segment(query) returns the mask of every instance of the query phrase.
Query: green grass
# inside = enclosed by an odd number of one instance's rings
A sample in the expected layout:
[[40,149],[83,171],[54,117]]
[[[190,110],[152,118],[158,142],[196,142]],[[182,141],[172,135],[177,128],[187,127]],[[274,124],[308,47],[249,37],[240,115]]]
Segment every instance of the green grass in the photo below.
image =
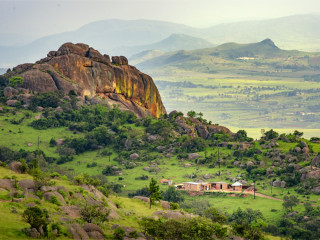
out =
[[[0,141],[0,146],[5,146],[10,148],[14,150],[19,150],[21,147],[29,151],[33,151],[38,149],[38,138],[39,140],[39,148],[44,151],[47,156],[57,157],[59,155],[55,152],[56,148],[51,148],[48,143],[50,142],[51,138],[53,138],[56,140],[63,138],[74,136],[74,134],[70,131],[68,131],[64,128],[57,128],[42,130],[36,130],[28,125],[34,120],[34,117],[26,120],[20,125],[11,124],[10,121],[12,119],[21,119],[26,111],[19,111],[16,115],[8,114],[0,114],[0,132],[1,136]],[[39,115],[41,113],[33,113],[33,116]],[[30,142],[33,146],[27,146]],[[27,112],[32,113],[31,110]]]
[[[207,195],[208,196],[203,196],[191,197],[187,197],[186,200],[188,201],[204,199],[208,200],[210,204],[226,213],[231,214],[240,207],[241,209],[251,208],[255,210],[260,210],[265,218],[267,222],[272,223],[280,219],[284,212],[281,201],[273,200],[265,198],[256,197],[256,200],[251,194],[247,197],[238,197],[224,196],[218,197]],[[298,206],[293,209],[300,211],[304,209],[303,206]],[[271,211],[271,209],[275,209],[275,211]]]

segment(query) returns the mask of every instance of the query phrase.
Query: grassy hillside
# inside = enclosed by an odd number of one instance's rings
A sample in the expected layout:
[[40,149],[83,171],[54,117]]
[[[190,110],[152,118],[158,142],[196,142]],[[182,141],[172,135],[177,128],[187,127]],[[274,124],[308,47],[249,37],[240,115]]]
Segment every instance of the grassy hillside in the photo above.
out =
[[[186,117],[180,112],[174,112],[157,119],[148,118],[138,119],[131,113],[120,111],[117,107],[110,108],[104,105],[90,104],[89,99],[84,99],[83,105],[78,105],[76,96],[70,95],[57,102],[50,100],[55,99],[60,93],[42,93],[30,98],[29,106],[25,108],[20,104],[14,108],[1,104],[0,119],[1,140],[0,147],[1,166],[18,162],[33,176],[22,174],[14,174],[5,168],[0,168],[0,178],[11,179],[15,175],[17,181],[24,179],[33,179],[38,165],[58,186],[63,186],[76,194],[84,192],[82,184],[95,184],[118,208],[114,210],[121,218],[100,224],[106,237],[112,237],[114,232],[111,228],[112,224],[134,227],[142,231],[138,220],[142,217],[149,216],[156,210],[160,210],[159,205],[147,211],[147,203],[126,198],[138,195],[148,196],[147,188],[152,178],[156,180],[165,200],[178,202],[183,211],[208,217],[206,211],[214,207],[226,216],[226,221],[233,229],[236,222],[251,229],[245,222],[239,222],[241,211],[248,211],[256,216],[260,216],[256,223],[265,221],[258,229],[277,236],[319,236],[305,221],[299,221],[300,216],[306,216],[316,225],[315,215],[319,208],[319,169],[318,154],[320,150],[319,139],[306,140],[302,138],[302,133],[296,131],[290,134],[279,134],[271,130],[263,132],[263,137],[256,141],[248,136],[245,131],[230,132],[227,128],[210,123],[198,112],[189,112]],[[253,197],[253,191],[235,193],[219,192],[209,192],[199,196],[192,196],[188,192],[171,189],[165,184],[160,184],[160,179],[170,179],[175,184],[191,181],[216,182],[222,181],[231,184],[237,181],[241,181],[252,189],[255,181],[257,197]],[[53,219],[63,226],[61,238],[70,237],[67,230],[70,226],[63,223],[58,219],[65,216],[50,199],[41,204],[35,203],[48,209]],[[10,215],[13,222],[3,228],[8,229],[6,238],[12,239],[16,236],[26,236],[16,230],[16,215]],[[3,212],[7,213],[12,206],[10,192],[6,188],[1,194]],[[293,209],[284,206],[282,201],[291,196],[300,204],[293,205]],[[284,218],[297,224],[298,230],[293,226],[282,228]],[[72,197],[66,197],[66,206],[78,205]],[[25,199],[23,203],[18,203],[20,215],[26,208]],[[178,201],[168,197],[168,193],[180,196]],[[290,215],[293,211],[299,211],[298,215]],[[17,223],[25,226],[20,219]],[[161,224],[149,220],[153,224]]]

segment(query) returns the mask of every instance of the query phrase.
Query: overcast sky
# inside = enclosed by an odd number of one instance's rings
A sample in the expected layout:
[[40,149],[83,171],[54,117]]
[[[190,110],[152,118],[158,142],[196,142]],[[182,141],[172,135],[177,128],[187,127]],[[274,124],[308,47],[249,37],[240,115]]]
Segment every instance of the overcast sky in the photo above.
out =
[[175,22],[197,27],[205,27],[224,22],[272,18],[297,14],[315,13],[320,11],[320,0],[111,0],[99,1],[95,0],[85,1],[72,0],[58,1],[45,0],[33,1],[26,0],[16,1],[6,1],[0,0],[0,34],[16,34],[29,35],[33,37],[38,37],[70,30],[74,30],[89,22],[105,19],[151,19]]

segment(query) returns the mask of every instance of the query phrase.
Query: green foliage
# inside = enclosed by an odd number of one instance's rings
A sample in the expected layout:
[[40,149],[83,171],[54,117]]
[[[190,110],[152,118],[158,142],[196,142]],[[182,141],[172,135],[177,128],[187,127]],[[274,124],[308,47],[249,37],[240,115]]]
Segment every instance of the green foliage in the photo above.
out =
[[187,113],[188,117],[194,118],[196,116],[196,112],[192,110]]
[[266,132],[265,133],[265,138],[264,136],[265,140],[271,140],[276,138],[280,135],[272,129]]
[[184,135],[184,136],[179,139],[182,145],[182,149],[183,149],[188,152],[196,152],[203,151],[207,145],[207,144],[203,138],[197,137],[194,138],[189,136]]
[[177,191],[175,187],[173,186],[169,186],[169,187],[166,191],[162,193],[163,200],[175,203],[182,202],[184,201],[184,198],[181,192]]
[[96,222],[96,223],[108,221],[108,218],[107,218],[110,212],[110,209],[106,208],[106,206],[102,204],[98,205],[92,205],[86,202],[86,204],[82,207],[80,211],[81,219],[86,222],[91,223]]
[[37,106],[40,106],[45,108],[50,107],[55,108],[59,106],[60,99],[63,97],[63,93],[61,92],[46,92],[44,93],[38,94],[32,97],[31,102],[29,108],[33,110],[35,110]]
[[100,185],[101,182],[102,181],[96,178],[90,177],[88,174],[84,173],[79,175],[74,178],[74,182],[78,185],[83,185],[83,184],[96,186]]
[[205,212],[212,206],[208,200],[209,199],[196,199],[191,202],[190,201],[186,202],[180,203],[180,207],[189,211],[193,213],[201,216],[205,216]]
[[89,163],[87,164],[87,168],[92,168],[97,166],[98,165],[97,162],[92,162],[91,164]]
[[172,210],[176,210],[180,208],[180,207],[178,203],[170,202],[170,209]]
[[48,212],[46,210],[42,210],[38,207],[28,207],[23,213],[22,218],[23,216],[24,221],[30,224],[31,228],[36,228],[38,231],[41,227],[45,227],[47,226],[49,222],[48,218],[49,218]]
[[208,209],[205,213],[206,217],[210,219],[215,223],[216,222],[220,224],[225,224],[227,220],[227,217],[220,211],[216,208],[214,207],[212,207]]
[[139,189],[137,191],[132,193],[128,193],[128,197],[133,198],[131,197],[137,196],[141,196],[150,197],[150,193],[147,187],[143,187],[145,188]]
[[14,87],[21,86],[22,85],[24,81],[22,77],[14,76],[15,77],[11,77],[9,80],[9,85],[10,87]]
[[283,207],[287,210],[291,210],[292,212],[293,207],[297,206],[299,204],[299,200],[296,196],[292,195],[288,196],[284,196],[284,201],[282,205],[283,205]]
[[247,139],[247,132],[244,130],[239,130],[235,135],[234,137],[235,141],[240,141],[240,142],[248,140]]
[[146,132],[147,132],[151,134],[157,134],[164,138],[166,141],[170,139],[173,135],[173,127],[171,123],[168,120],[164,119],[160,119],[152,123],[146,128]]
[[263,234],[262,232],[262,228],[268,226],[263,222],[264,218],[262,214],[259,210],[255,210],[248,208],[245,210],[240,209],[242,208],[238,208],[237,210],[233,212],[229,219],[228,219],[231,224],[233,232],[237,235],[243,236],[247,239],[265,239]]
[[160,201],[162,198],[161,193],[162,195],[162,191],[160,191],[160,189],[159,185],[158,185],[156,180],[153,178],[152,177],[148,187],[147,188],[147,189],[150,193],[149,200],[150,198],[150,208],[151,210],[151,205],[155,204],[155,201]]
[[49,143],[50,147],[53,147],[57,145],[56,140],[53,138],[51,138]]
[[51,203],[55,204],[59,206],[63,206],[62,205],[59,201],[57,197],[58,196],[51,196]]
[[109,176],[113,176],[115,175],[117,171],[122,170],[118,168],[119,167],[113,166],[108,165],[102,172],[103,175]]
[[51,180],[50,175],[49,177],[46,173],[42,172],[38,172],[37,174],[33,176],[33,178],[35,185],[36,190],[38,191],[42,188],[40,187],[47,186],[52,186],[56,185],[56,182]]
[[114,230],[114,235],[115,239],[122,240],[125,236],[125,230],[123,228],[119,227]]
[[227,236],[227,228],[223,227],[217,223],[213,223],[209,220],[205,218],[199,217],[189,219],[181,220],[169,219],[171,220],[161,220],[163,219],[156,220],[149,218],[145,218],[140,221],[140,225],[144,231],[145,235],[153,239],[161,239],[165,240],[180,239],[209,240],[214,235],[221,239]]

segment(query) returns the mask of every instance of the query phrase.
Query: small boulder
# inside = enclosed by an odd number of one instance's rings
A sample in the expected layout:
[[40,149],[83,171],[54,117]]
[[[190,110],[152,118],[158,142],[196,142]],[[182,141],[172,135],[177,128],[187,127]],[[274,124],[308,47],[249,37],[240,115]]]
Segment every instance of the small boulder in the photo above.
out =
[[148,171],[150,170],[150,167],[144,167],[143,170]]
[[202,157],[198,154],[196,153],[189,153],[188,155],[188,159],[191,160],[193,160],[197,158]]
[[161,201],[163,200],[160,201],[162,208],[166,209],[170,209],[171,207],[170,202],[166,201]]
[[320,155],[316,155],[318,156],[314,157],[311,163],[312,163],[312,167],[313,166],[319,167],[320,165]]
[[273,182],[273,186],[276,187],[280,187],[281,185],[281,181],[279,180],[277,180]]
[[8,87],[4,88],[4,89],[3,93],[5,97],[9,98],[18,94],[19,92],[19,91],[11,87]]
[[128,65],[128,59],[124,56],[120,56],[120,61],[121,63],[119,64],[124,65]]
[[246,163],[246,165],[247,167],[252,166],[254,166],[254,163],[250,161]]
[[183,165],[185,166],[183,167],[187,168],[192,166],[192,164],[191,163],[187,163]]
[[43,186],[39,189],[43,192],[57,191],[57,187],[53,186]]
[[57,197],[58,201],[63,205],[66,205],[66,203],[63,197],[60,193],[56,192],[45,192],[43,195],[44,199],[49,200],[47,201],[51,201],[53,196]]
[[135,153],[134,153],[132,154],[131,154],[129,158],[131,159],[129,160],[135,160],[139,158],[139,154]]
[[136,199],[141,200],[141,201],[149,203],[150,199],[148,197],[140,196],[135,196],[132,198]]
[[110,211],[108,217],[107,217],[109,221],[113,220],[117,220],[120,219],[119,215],[114,209],[110,209]]
[[301,148],[300,147],[296,147],[295,150],[295,152],[300,153],[301,152]]
[[86,223],[83,228],[87,233],[90,232],[99,232],[103,237],[104,232],[102,230],[98,225],[91,223]]
[[17,161],[12,161],[14,162],[11,162],[8,166],[9,169],[17,173],[22,173],[21,169],[22,163]]
[[15,189],[14,188],[13,181],[10,179],[0,179],[0,188],[11,190]]
[[86,231],[84,231],[84,230],[79,224],[75,223],[73,224],[72,224],[68,230],[73,237],[74,239],[85,240],[90,240],[90,239]]
[[16,106],[18,103],[18,101],[16,100],[9,100],[5,103],[9,106]]
[[23,189],[35,189],[35,184],[33,180],[29,179],[23,179],[19,181],[18,185]]
[[37,106],[36,109],[37,112],[39,112],[43,111],[44,108],[40,106]]

